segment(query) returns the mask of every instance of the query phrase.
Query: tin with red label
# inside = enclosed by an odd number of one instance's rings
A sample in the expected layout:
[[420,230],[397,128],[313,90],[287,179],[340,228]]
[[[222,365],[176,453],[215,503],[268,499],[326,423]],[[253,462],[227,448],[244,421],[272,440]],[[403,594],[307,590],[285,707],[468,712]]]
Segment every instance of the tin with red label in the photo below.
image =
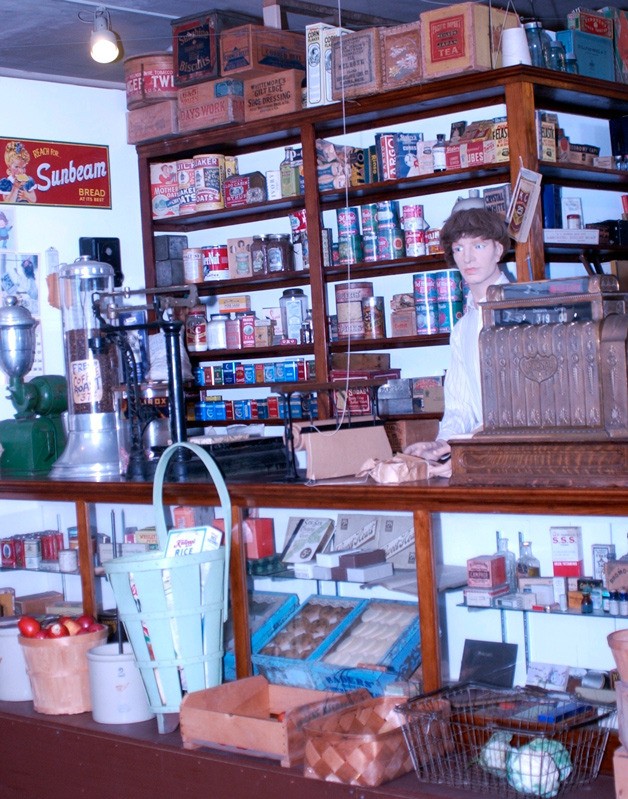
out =
[[359,209],[356,207],[345,207],[337,209],[336,213],[339,239],[343,237],[348,237],[360,234],[359,219]]
[[15,561],[17,568],[25,568],[26,564],[25,551],[25,536],[15,536],[14,539]]
[[405,229],[404,236],[406,255],[410,257],[416,257],[425,255],[427,253],[427,249],[425,231],[422,229]]
[[450,333],[455,323],[463,316],[463,304],[461,301],[457,302],[451,301],[438,301],[436,305],[437,311],[437,324],[439,333]]
[[437,273],[431,272],[421,273],[413,275],[413,283],[415,304],[422,302],[427,302],[438,299],[435,275]]
[[4,568],[16,568],[15,543],[15,538],[7,538],[2,540],[1,545],[1,566]]
[[404,236],[401,228],[383,228],[379,227],[377,247],[378,260],[390,260],[404,257],[405,253]]
[[443,250],[440,244],[440,229],[435,228],[431,228],[426,232],[427,254],[435,254],[442,253]]
[[223,245],[211,245],[202,248],[203,270],[203,276],[205,281],[211,281],[229,279],[228,248],[226,244]]
[[177,162],[177,174],[179,209],[179,215],[195,213],[196,209],[196,196],[195,167],[193,159],[182,159]]
[[202,154],[194,156],[195,194],[196,211],[207,210],[217,210],[224,207],[223,194],[222,190],[225,177],[224,155],[219,154]]

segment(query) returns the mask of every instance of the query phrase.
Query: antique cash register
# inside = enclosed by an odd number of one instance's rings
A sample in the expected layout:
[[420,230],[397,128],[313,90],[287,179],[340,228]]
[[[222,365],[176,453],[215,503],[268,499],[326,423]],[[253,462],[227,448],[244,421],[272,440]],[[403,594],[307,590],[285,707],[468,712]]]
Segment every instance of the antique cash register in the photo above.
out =
[[628,486],[628,383],[627,360],[628,324],[625,295],[620,293],[617,278],[611,275],[591,276],[490,286],[483,310],[483,326],[479,340],[484,428],[472,436],[452,441],[452,484]]

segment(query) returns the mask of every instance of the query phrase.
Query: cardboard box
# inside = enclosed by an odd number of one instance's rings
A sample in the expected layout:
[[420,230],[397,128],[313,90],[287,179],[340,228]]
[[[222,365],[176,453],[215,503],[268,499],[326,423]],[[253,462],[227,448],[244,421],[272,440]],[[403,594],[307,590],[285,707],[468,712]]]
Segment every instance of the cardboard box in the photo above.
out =
[[409,337],[417,335],[417,328],[416,313],[413,307],[412,309],[406,309],[393,311],[390,315],[390,337]]
[[[346,392],[342,390],[333,392],[333,400],[339,413],[346,407],[352,415],[367,415],[372,413],[373,409],[371,388],[357,386],[353,388],[349,387]],[[381,370],[359,370],[347,372],[339,369],[334,369],[329,372],[330,382],[343,382],[348,379],[350,384],[352,380],[367,380],[381,378],[383,382],[389,379],[398,379],[401,373],[399,369]]]
[[274,522],[273,518],[252,517],[244,520],[242,526],[247,558],[252,559],[257,559],[272,556],[275,552],[274,529]]
[[475,139],[470,141],[462,141],[452,144],[447,144],[445,149],[446,165],[446,170],[455,169],[466,169],[470,167],[488,164],[495,162],[497,149],[495,140],[491,139]]
[[175,19],[171,23],[173,40],[174,86],[183,86],[208,80],[219,75],[220,57],[220,33],[225,29],[250,23],[259,23],[260,19],[251,15],[214,10]]
[[493,607],[495,601],[498,597],[506,595],[510,593],[510,589],[508,583],[494,588],[475,588],[471,587],[463,589],[465,604],[470,607]]
[[273,116],[292,113],[302,109],[302,90],[303,72],[299,70],[284,70],[268,75],[249,79],[244,82],[245,121],[248,122]]
[[521,592],[527,589],[536,595],[536,604],[545,605],[559,602],[560,596],[567,593],[567,584],[564,577],[518,577],[518,587]]
[[438,420],[434,419],[414,419],[408,420],[385,421],[385,427],[393,452],[398,453],[403,452],[405,448],[414,443],[435,440],[439,424]]
[[171,135],[175,135],[179,131],[177,109],[177,100],[168,100],[132,110],[127,112],[127,143],[135,144],[156,139],[162,139]]
[[331,55],[333,42],[336,37],[350,33],[349,29],[320,22],[307,25],[305,29],[307,61],[306,102],[306,107],[314,107],[335,102],[332,96],[331,85]]
[[467,560],[467,582],[469,587],[480,588],[494,588],[500,586],[505,583],[507,579],[506,572],[506,561],[504,555],[482,555],[471,558]]
[[[251,277],[253,273],[252,268],[251,248],[254,237],[242,237],[230,238],[227,239],[227,247],[229,270],[229,274],[230,278],[242,278]],[[219,312],[236,312],[246,310],[250,310],[250,295],[241,295],[235,298],[219,296]],[[237,307],[231,308],[229,301],[235,299]],[[242,307],[242,300],[248,301],[248,307]]]
[[363,698],[335,693],[281,685],[271,685],[265,677],[258,675],[208,689],[188,693],[182,701],[180,711],[180,729],[184,748],[191,749],[206,746],[237,751],[245,750],[250,754],[279,760],[282,766],[290,767],[302,762],[304,747],[303,724],[324,712],[345,707]]
[[613,20],[607,17],[600,11],[593,11],[588,9],[577,8],[567,14],[567,25],[569,30],[578,30],[612,39],[613,39]]
[[584,569],[582,539],[582,529],[578,527],[550,527],[551,549],[554,575],[564,577],[578,577],[583,575]]
[[22,615],[38,615],[46,613],[46,606],[54,602],[62,601],[64,597],[62,593],[55,591],[45,591],[37,593],[15,597],[15,614],[19,616]]
[[342,43],[337,37],[332,43],[332,99],[337,100],[376,93],[382,90],[381,50],[379,38],[379,28],[372,28],[353,32],[342,37]]
[[613,561],[608,561],[605,565],[605,576],[606,586],[609,591],[628,591],[628,555]]
[[493,123],[491,136],[494,141],[496,146],[495,155],[495,162],[509,162],[509,145],[508,124],[506,119],[500,119]]
[[244,25],[223,31],[220,35],[220,74],[224,77],[234,75],[241,75],[250,78],[267,74],[279,70],[296,69],[302,71],[305,78],[306,59],[304,34],[257,25]]
[[184,132],[244,122],[244,98],[234,95],[216,96],[216,81],[210,81],[179,89],[177,102],[179,131]]
[[405,86],[419,84],[422,80],[420,21],[392,27],[381,27],[380,32],[380,37],[382,53],[382,81],[384,90]]
[[500,39],[503,28],[518,27],[520,23],[517,15],[513,13],[506,13],[494,7],[489,9],[488,5],[471,2],[465,2],[420,13],[422,70],[424,79],[433,79],[468,71],[486,70],[501,67]]
[[564,45],[566,52],[572,52],[576,56],[579,74],[604,80],[615,81],[614,47],[613,41],[607,38],[578,30],[564,30],[557,32],[556,37]]

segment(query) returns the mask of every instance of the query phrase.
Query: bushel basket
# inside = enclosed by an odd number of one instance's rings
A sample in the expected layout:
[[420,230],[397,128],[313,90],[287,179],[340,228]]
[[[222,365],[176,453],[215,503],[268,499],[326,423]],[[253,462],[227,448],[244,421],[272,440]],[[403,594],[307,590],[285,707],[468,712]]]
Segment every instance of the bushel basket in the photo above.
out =
[[[616,715],[615,708],[584,700],[569,694],[529,689],[500,690],[480,686],[462,685],[414,698],[398,708],[405,718],[403,732],[419,780],[516,799],[523,797],[554,797],[591,782],[597,777],[609,734]],[[443,703],[441,708],[434,708],[435,699]]]
[[[132,648],[145,685],[151,709],[156,715],[160,732],[167,732],[176,727],[181,702],[185,693],[220,685],[222,678],[223,626],[227,613],[228,580],[231,533],[231,505],[227,489],[216,463],[201,447],[187,442],[169,446],[161,456],[155,475],[153,489],[153,504],[160,550],[124,556],[104,563],[104,567],[111,584],[121,620]],[[174,557],[165,557],[168,534],[162,500],[163,483],[168,463],[173,454],[181,447],[190,450],[198,456],[209,471],[218,492],[224,518],[224,545],[216,550]]]

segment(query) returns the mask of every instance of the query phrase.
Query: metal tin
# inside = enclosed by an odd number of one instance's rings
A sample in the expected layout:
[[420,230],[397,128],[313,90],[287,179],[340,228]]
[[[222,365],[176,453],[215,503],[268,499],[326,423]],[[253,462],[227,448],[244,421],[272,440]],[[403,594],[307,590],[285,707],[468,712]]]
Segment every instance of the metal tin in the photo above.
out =
[[413,282],[415,303],[422,302],[427,302],[438,299],[435,275],[434,272],[418,273],[413,276]]
[[342,264],[352,264],[363,260],[363,255],[362,236],[358,234],[352,235],[343,235],[339,236],[339,262]]
[[374,262],[378,260],[377,242],[378,238],[376,234],[368,234],[362,236],[363,260],[366,262]]
[[382,230],[382,228],[399,228],[399,206],[398,201],[383,201],[376,204],[376,215],[378,232]]
[[124,68],[127,108],[130,110],[166,100],[177,100],[177,90],[174,84],[174,69],[172,53],[160,53],[158,54],[147,54],[130,57],[124,61]]
[[372,203],[361,206],[361,217],[362,231],[363,235],[375,235],[377,231],[377,203]]
[[404,233],[404,237],[406,256],[415,257],[426,255],[427,250],[425,230],[421,229],[411,229],[405,228]]
[[362,313],[362,300],[373,295],[373,284],[369,282],[350,282],[341,284],[336,284],[335,289],[337,320],[338,338],[362,338],[364,334],[364,323]]
[[203,266],[203,256],[201,248],[184,248],[182,255],[183,259],[184,281],[187,283],[200,283],[204,281]]
[[446,333],[450,332],[455,324],[463,315],[463,305],[462,301],[452,302],[454,301],[442,301],[438,300],[436,304],[437,314],[437,325],[439,333]]
[[196,210],[196,195],[195,172],[194,159],[182,159],[177,162],[177,175],[179,206],[179,215],[194,213]]
[[72,573],[78,571],[78,554],[77,550],[71,549],[63,549],[58,552],[59,568],[59,572]]
[[435,273],[437,293],[437,297],[439,301],[462,302],[462,284],[460,274],[457,269],[439,271]]
[[380,296],[376,297],[369,297],[362,299],[362,311],[364,330],[364,337],[368,339],[377,339],[386,337],[385,319],[384,298]]
[[431,228],[426,232],[427,254],[435,254],[442,253],[443,250],[440,244],[440,229],[436,228]]
[[356,207],[346,207],[337,209],[336,213],[339,238],[343,236],[348,236],[360,234],[359,219],[359,209]]
[[228,248],[226,244],[224,245],[210,245],[202,248],[203,266],[203,275],[205,281],[210,281],[221,280],[229,278]]
[[402,214],[403,226],[405,230],[416,229],[423,229],[425,226],[424,213],[424,209],[423,205],[417,204],[412,205],[404,205],[402,208]]
[[380,226],[378,230],[377,252],[379,260],[390,260],[404,257],[405,253],[404,236],[403,232],[400,227],[383,228]]
[[41,562],[41,539],[36,535],[28,536],[24,537],[24,551],[25,567],[28,569],[39,569]]
[[224,207],[223,191],[222,189],[225,178],[225,165],[224,156],[220,154],[202,154],[194,156],[195,194],[196,211],[209,210],[217,210]]
[[150,163],[151,202],[152,218],[157,219],[179,215],[179,190],[177,174],[177,161],[168,162]]
[[422,335],[430,335],[438,332],[437,317],[437,309],[435,304],[431,302],[419,303],[415,305],[416,311],[417,334]]

